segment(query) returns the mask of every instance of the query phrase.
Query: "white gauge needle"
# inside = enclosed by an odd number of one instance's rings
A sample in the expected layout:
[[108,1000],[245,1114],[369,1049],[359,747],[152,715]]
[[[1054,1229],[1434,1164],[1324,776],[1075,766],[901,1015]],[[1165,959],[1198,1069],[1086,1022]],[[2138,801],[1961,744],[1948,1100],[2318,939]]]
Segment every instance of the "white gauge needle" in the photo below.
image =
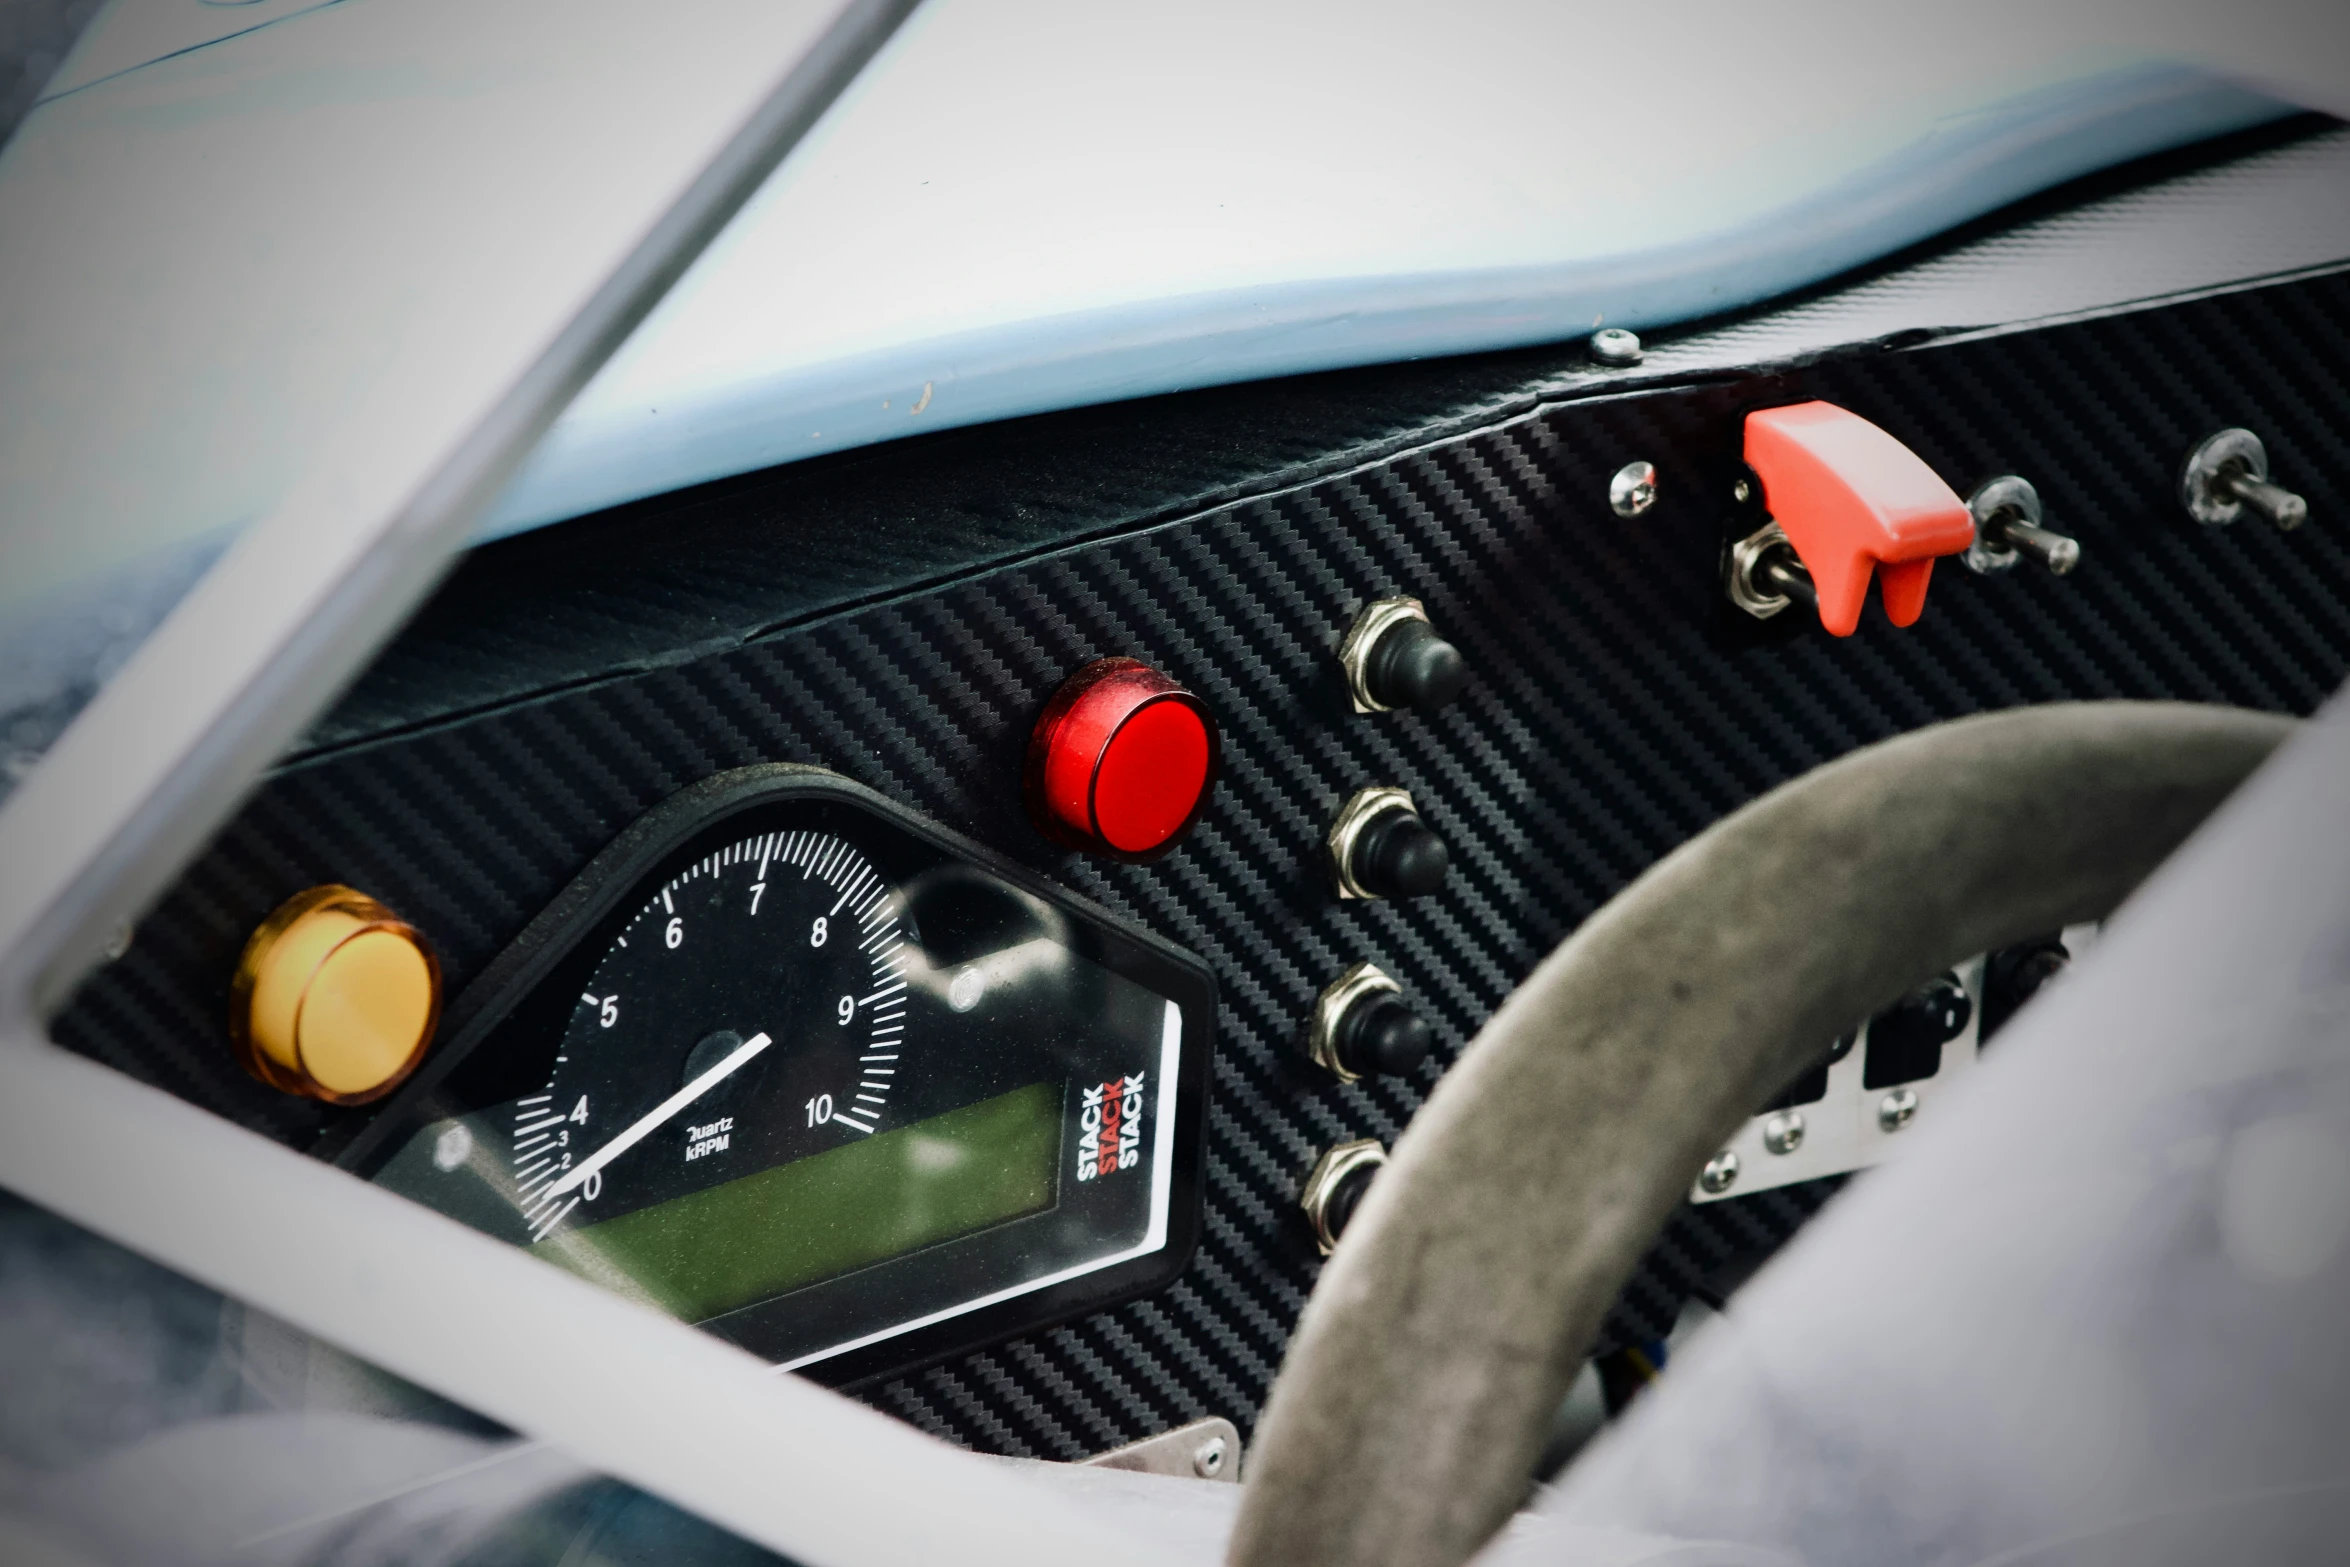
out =
[[547,1190],[545,1197],[561,1197],[576,1188],[769,1046],[771,1037],[762,1031],[749,1038],[714,1066],[706,1070],[606,1144]]

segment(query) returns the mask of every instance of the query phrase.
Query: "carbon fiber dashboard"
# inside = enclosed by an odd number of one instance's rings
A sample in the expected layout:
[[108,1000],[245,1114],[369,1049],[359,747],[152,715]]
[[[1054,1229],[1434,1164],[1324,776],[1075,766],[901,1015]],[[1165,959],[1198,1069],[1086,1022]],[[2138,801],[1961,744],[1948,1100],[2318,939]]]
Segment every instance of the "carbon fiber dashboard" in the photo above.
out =
[[[680,787],[722,769],[775,760],[826,765],[1016,859],[1208,960],[1224,999],[1210,1103],[1203,1243],[1188,1272],[1165,1291],[859,1392],[923,1427],[989,1452],[1071,1458],[1213,1413],[1251,1427],[1318,1266],[1295,1196],[1319,1150],[1349,1137],[1393,1137],[1460,1049],[1544,952],[1660,855],[1755,794],[1859,745],[1966,712],[2066,698],[2178,698],[2307,713],[2350,673],[2350,275],[2333,273],[2086,320],[1909,347],[1874,344],[1745,375],[1599,379],[1365,459],[1362,440],[1555,372],[1558,354],[1328,378],[1062,416],[710,488],[479,553],[296,757],[288,759],[55,1025],[69,1046],[299,1148],[331,1132],[337,1112],[279,1096],[237,1074],[223,1041],[229,975],[245,935],[290,892],[326,879],[365,887],[430,934],[458,990],[624,825]],[[1873,607],[1852,640],[1738,614],[1719,588],[1724,537],[1752,525],[1731,499],[1744,411],[1819,396],[1890,429],[1962,492],[1994,473],[2024,474],[2086,554],[2078,573],[1977,577],[1945,562],[1918,628],[1896,632]],[[1035,712],[1069,671],[1110,653],[1144,658],[1199,692],[1223,723],[1224,775],[1194,835],[1159,864],[1118,865],[1057,852],[1020,815],[1020,757]],[[1832,1192],[1821,1182],[1680,1212],[1608,1320],[1613,1344],[1662,1335],[1683,1299],[1782,1240]],[[1351,713],[1332,653],[1361,603],[1414,594],[1473,668],[1465,697],[1433,718]],[[1333,810],[1366,784],[1406,787],[1454,856],[1447,889],[1416,903],[1336,902],[1315,859]],[[1363,958],[1395,974],[1437,1030],[1438,1050],[1416,1077],[1341,1085],[1303,1059],[1298,1037],[1318,989]],[[2176,501],[2177,464],[2197,439],[2227,424],[2254,428],[2313,519],[2297,533],[2193,525]],[[1629,520],[1609,510],[1608,477],[1636,458],[1660,470],[1658,505]]]

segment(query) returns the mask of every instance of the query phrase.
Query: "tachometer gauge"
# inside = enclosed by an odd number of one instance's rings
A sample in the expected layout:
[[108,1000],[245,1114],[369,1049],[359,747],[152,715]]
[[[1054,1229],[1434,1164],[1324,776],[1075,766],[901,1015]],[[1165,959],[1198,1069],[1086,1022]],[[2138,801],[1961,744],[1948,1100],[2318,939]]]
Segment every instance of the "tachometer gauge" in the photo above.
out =
[[1196,1235],[1197,1150],[1214,989],[1203,965],[849,782],[813,768],[764,767],[723,775],[678,796],[624,834],[457,1002],[453,1038],[341,1159],[388,1188],[789,1365],[817,1365],[835,1379],[867,1375],[1070,1315],[1163,1283],[1181,1269]]
[[[702,857],[659,887],[615,937],[578,996],[547,1084],[515,1104],[510,1150],[514,1188],[535,1244],[570,1223],[595,1226],[733,1179],[745,1170],[788,1164],[884,1126],[907,1039],[909,947],[900,894],[853,843],[831,832],[803,830],[753,834]],[[679,1063],[673,1077],[647,1067],[662,1059]]]

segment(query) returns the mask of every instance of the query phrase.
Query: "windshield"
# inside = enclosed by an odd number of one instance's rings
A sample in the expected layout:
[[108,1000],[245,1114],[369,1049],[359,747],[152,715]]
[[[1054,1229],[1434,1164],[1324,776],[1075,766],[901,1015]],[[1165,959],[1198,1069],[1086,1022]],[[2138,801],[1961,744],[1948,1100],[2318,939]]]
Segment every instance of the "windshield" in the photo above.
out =
[[[492,386],[517,384],[686,187],[844,11],[826,0],[779,6],[696,0],[649,29],[633,7],[520,2],[490,9],[418,0],[215,8],[118,1],[92,27],[0,150],[0,792],[13,785],[221,554],[328,465],[372,461],[366,425],[412,406],[421,387],[470,410]],[[299,597],[317,589],[283,560],[274,590]],[[352,526],[380,524],[353,500]],[[458,366],[488,373],[478,392]]]

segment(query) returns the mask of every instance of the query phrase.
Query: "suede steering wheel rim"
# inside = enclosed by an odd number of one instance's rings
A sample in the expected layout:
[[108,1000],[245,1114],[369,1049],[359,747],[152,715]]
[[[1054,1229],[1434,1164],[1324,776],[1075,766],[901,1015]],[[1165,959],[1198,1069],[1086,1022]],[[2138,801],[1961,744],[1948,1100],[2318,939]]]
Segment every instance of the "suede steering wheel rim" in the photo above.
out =
[[1229,1557],[1235,1567],[1454,1567],[1484,1545],[1520,1503],[1546,1427],[1616,1294],[1704,1164],[1751,1112],[1852,1021],[1968,955],[2111,912],[2294,728],[2289,718],[2189,703],[2052,704],[1947,722],[1865,748],[1795,779],[1726,817],[1651,867],[1549,955],[1486,1025],[1401,1136],[1309,1298],[1257,1433]]

